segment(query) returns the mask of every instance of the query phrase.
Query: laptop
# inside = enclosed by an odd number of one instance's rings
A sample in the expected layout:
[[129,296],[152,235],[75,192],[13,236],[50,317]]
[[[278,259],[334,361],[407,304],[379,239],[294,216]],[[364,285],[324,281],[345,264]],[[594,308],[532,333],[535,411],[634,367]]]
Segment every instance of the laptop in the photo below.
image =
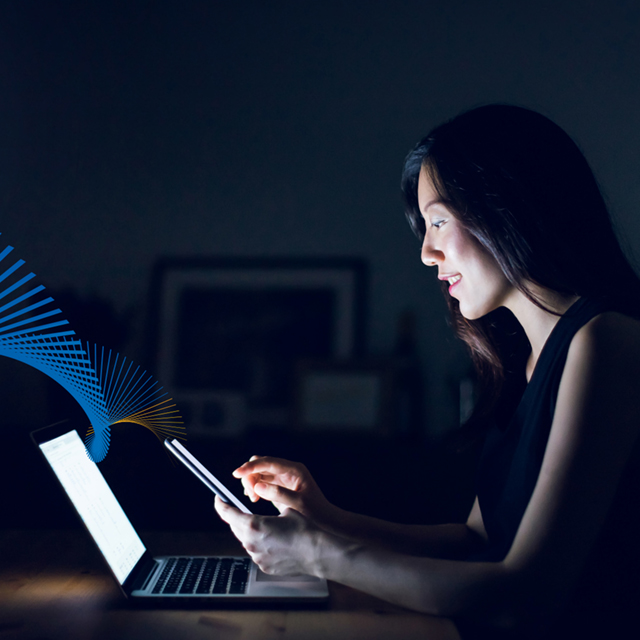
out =
[[78,431],[68,422],[62,422],[34,432],[30,435],[50,466],[92,538],[125,596],[138,603],[184,605],[194,602],[201,606],[222,606],[226,603],[311,603],[321,604],[327,601],[328,589],[326,580],[304,575],[290,576],[273,576],[265,574],[248,557],[164,555],[153,557],[129,520],[98,467],[89,457]]

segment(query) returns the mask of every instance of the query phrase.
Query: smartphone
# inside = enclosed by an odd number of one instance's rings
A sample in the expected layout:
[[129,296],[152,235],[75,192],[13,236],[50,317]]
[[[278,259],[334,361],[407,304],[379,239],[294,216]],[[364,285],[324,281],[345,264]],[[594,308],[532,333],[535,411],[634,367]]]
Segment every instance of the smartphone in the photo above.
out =
[[164,444],[175,457],[181,462],[212,491],[221,498],[224,502],[229,503],[235,506],[244,513],[249,514],[253,513],[203,465],[176,439],[171,440],[165,439]]

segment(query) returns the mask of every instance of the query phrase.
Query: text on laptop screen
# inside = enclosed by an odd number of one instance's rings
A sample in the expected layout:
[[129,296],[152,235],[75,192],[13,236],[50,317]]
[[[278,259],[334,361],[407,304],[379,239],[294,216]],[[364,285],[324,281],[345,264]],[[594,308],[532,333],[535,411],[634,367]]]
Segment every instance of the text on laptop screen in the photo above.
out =
[[95,463],[89,459],[84,446],[77,432],[74,430],[39,446],[50,464],[119,582],[123,584],[129,574],[146,549]]

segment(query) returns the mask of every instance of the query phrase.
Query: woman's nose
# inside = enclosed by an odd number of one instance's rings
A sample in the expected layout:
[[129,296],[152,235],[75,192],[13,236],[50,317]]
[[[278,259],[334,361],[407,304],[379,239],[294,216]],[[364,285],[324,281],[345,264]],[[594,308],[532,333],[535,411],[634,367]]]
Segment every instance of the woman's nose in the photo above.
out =
[[429,238],[428,232],[424,238],[421,253],[421,261],[427,266],[435,266],[444,260],[444,255],[442,251],[435,248]]

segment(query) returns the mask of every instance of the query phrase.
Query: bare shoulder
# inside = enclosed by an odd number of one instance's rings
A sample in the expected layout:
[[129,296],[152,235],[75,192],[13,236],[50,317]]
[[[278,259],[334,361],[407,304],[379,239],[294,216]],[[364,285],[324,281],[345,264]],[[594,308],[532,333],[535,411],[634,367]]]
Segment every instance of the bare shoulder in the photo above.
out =
[[611,311],[600,314],[584,326],[596,335],[603,337],[614,336],[632,338],[640,342],[640,321],[632,317],[616,312]]
[[615,423],[619,434],[626,432],[628,437],[623,439],[629,446],[636,437],[640,428],[640,321],[616,312],[607,312],[595,317],[578,331],[572,340],[567,357],[558,398],[560,404],[566,406],[565,417],[571,411],[577,420],[574,424],[590,425],[594,429],[608,429]]
[[577,359],[583,365],[600,363],[622,368],[627,372],[636,371],[640,372],[640,322],[634,318],[615,312],[606,312],[595,317],[578,331],[572,340],[569,352],[569,360]]

